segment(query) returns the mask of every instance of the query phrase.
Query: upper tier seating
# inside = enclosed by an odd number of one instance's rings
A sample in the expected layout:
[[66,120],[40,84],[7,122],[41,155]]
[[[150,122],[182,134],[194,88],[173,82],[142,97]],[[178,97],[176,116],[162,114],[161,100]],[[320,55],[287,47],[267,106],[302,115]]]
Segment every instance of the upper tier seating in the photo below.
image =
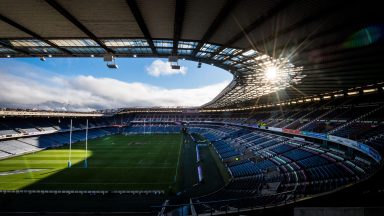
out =
[[179,125],[165,124],[134,124],[130,126],[125,128],[124,129],[124,133],[130,134],[141,133],[180,133],[181,129],[181,126]]

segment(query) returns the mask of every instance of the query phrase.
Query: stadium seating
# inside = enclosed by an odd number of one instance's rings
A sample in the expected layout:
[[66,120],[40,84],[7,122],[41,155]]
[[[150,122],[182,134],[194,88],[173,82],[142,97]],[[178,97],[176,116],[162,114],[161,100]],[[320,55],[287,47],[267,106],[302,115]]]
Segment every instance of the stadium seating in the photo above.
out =
[[[209,125],[197,124],[189,124],[189,133],[197,133],[211,141],[212,145],[228,169],[228,173],[232,176],[232,180],[225,188],[211,195],[194,200],[196,202],[207,202],[212,200],[240,198],[242,200],[252,197],[254,205],[256,196],[264,197],[262,204],[256,202],[257,205],[267,205],[272,204],[265,200],[266,193],[274,203],[290,201],[294,196],[303,197],[312,194],[316,194],[330,191],[356,181],[364,177],[369,170],[366,162],[361,162],[354,160],[348,160],[339,151],[335,151],[331,148],[322,150],[318,145],[311,143],[279,136],[258,131],[245,130],[240,128],[231,127],[231,130],[227,130],[228,126]],[[234,155],[241,160],[230,160]],[[239,136],[231,136],[234,132],[238,132]],[[241,130],[249,132],[244,133],[240,133]],[[288,191],[293,196],[287,196]],[[232,204],[233,208],[237,204]],[[215,208],[215,205],[209,206]]]
[[181,129],[181,126],[177,125],[167,124],[134,124],[130,126],[125,128],[124,127],[123,133],[128,134],[142,134],[149,133],[147,134],[156,133],[180,133]]
[[[174,113],[145,113],[131,114],[110,118],[96,118],[89,121],[89,140],[111,134],[121,133],[123,134],[180,133],[185,127],[190,134],[198,134],[209,142],[226,168],[231,180],[225,187],[215,193],[192,200],[197,203],[228,199],[242,199],[241,203],[232,203],[231,207],[245,206],[250,205],[263,206],[289,202],[298,198],[331,191],[366,178],[377,168],[377,163],[362,153],[350,151],[344,146],[340,147],[332,144],[325,145],[321,142],[315,142],[281,133],[286,129],[295,129],[307,132],[316,132],[321,134],[352,139],[371,146],[380,151],[384,150],[384,107],[381,103],[374,103],[362,98],[357,97],[352,99],[337,99],[322,103],[317,102],[287,107],[283,110],[272,108],[263,108],[254,113],[240,112],[223,115],[219,113],[198,113],[194,114]],[[70,119],[46,118],[5,118],[0,124],[0,159],[68,144],[70,123]],[[76,142],[85,140],[85,120],[75,119],[73,123],[72,141]],[[277,128],[276,132],[266,131],[267,127]],[[210,207],[219,208],[220,204],[211,204]]]
[[[0,158],[2,158],[38,151],[43,149],[56,147],[64,145],[69,143],[69,132],[67,131],[65,132],[52,133],[39,136],[25,137],[16,139],[6,140],[0,140]],[[96,128],[88,130],[88,138],[93,139],[104,136],[117,133],[119,129],[115,128]],[[72,133],[72,141],[73,143],[85,140],[85,130],[79,130]]]

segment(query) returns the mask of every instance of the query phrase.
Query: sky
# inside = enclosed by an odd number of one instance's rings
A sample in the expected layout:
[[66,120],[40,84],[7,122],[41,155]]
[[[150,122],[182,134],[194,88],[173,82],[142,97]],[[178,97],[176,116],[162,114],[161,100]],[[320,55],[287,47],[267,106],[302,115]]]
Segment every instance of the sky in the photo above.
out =
[[120,69],[109,69],[101,58],[47,58],[46,61],[41,61],[37,58],[2,58],[0,62],[0,107],[17,108],[26,108],[50,110],[61,110],[88,111],[129,107],[175,107],[184,106],[193,107],[202,105],[210,101],[232,81],[232,75],[228,72],[214,66],[203,64],[201,68],[197,68],[197,62],[179,60],[180,70],[172,70],[166,59],[150,58],[118,58],[116,62]]

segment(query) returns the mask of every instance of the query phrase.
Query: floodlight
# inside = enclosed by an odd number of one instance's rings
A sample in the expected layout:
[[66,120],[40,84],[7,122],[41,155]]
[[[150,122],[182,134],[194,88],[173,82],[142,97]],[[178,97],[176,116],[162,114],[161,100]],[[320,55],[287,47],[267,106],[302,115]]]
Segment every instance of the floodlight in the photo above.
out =
[[132,56],[135,58],[138,56],[135,54]]
[[113,69],[118,69],[118,66],[115,62],[115,58],[113,58],[113,60],[107,63],[107,67]]
[[113,62],[111,63],[107,63],[107,67],[113,69],[118,69],[118,65]]
[[181,69],[180,68],[180,66],[178,65],[171,65],[171,68],[177,70]]
[[12,56],[8,55],[5,57],[9,58]]
[[40,59],[41,61],[45,61],[46,60],[44,56],[41,56]]

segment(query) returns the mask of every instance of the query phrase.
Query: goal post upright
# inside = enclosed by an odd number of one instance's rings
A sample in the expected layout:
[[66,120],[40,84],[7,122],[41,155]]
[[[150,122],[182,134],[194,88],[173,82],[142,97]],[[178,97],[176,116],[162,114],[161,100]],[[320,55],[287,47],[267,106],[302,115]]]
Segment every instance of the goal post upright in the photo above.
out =
[[72,151],[71,153],[72,148],[71,150],[72,146],[72,118],[70,121],[70,135],[69,140],[70,138],[69,143],[69,153],[68,164],[68,168],[70,168],[72,164],[71,163],[71,155]]
[[88,168],[87,158],[88,156],[88,118],[86,121],[86,127],[85,142],[85,155],[84,164],[84,168]]

